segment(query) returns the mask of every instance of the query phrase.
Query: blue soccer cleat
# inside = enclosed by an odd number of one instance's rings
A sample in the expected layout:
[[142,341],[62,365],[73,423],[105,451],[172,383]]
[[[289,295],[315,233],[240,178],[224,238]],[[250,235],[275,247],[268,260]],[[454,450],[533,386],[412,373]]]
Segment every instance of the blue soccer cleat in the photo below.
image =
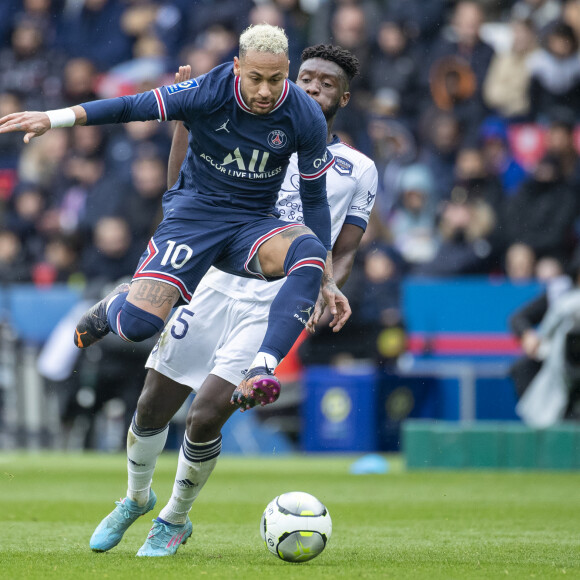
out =
[[181,545],[185,545],[192,532],[192,523],[188,518],[185,524],[171,524],[154,519],[146,541],[136,554],[140,557],[157,557],[170,556],[175,554]]
[[104,518],[95,530],[90,541],[90,546],[93,551],[98,552],[104,552],[109,550],[116,546],[121,540],[125,532],[139,517],[152,510],[156,503],[157,499],[155,493],[151,489],[149,499],[146,505],[141,507],[127,497],[115,503],[117,507],[107,516]]

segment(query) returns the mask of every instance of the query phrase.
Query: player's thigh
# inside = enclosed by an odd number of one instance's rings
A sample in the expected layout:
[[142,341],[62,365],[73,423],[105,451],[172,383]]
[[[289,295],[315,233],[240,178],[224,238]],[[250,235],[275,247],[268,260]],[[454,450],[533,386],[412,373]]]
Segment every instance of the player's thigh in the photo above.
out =
[[177,412],[191,393],[191,389],[184,385],[178,383],[154,370],[150,370],[146,376],[145,383],[137,404],[137,423],[139,427],[146,428],[161,428],[168,424],[171,419]]
[[220,259],[215,265],[219,268],[227,272],[248,277],[256,277],[262,279],[284,277],[283,265],[288,250],[293,240],[301,235],[313,233],[305,225],[286,222],[273,217],[266,217],[252,221],[240,229]]
[[165,319],[176,302],[183,304],[189,303],[200,280],[228,244],[231,236],[231,225],[226,223],[195,220],[186,220],[172,219],[163,221],[156,230],[140,260],[133,278],[133,283],[128,298],[130,302]]
[[235,301],[201,284],[189,305],[179,307],[170,319],[146,363],[146,367],[154,369],[166,376],[197,391],[215,365],[216,353],[220,346],[226,342],[232,322],[232,305]]
[[258,256],[262,272],[268,277],[280,277],[285,275],[284,264],[287,253],[290,246],[295,239],[303,235],[312,234],[311,230],[305,226],[298,226],[298,227],[286,229],[265,241],[258,249]]

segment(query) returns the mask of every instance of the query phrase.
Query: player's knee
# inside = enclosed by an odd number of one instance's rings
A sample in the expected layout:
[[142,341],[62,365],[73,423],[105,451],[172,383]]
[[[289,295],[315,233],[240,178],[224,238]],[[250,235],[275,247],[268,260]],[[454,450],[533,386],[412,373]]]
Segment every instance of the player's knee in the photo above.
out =
[[165,322],[160,318],[128,302],[125,302],[118,314],[116,322],[117,334],[123,339],[129,342],[139,342],[147,339],[153,336],[163,328]]
[[287,276],[299,270],[304,270],[304,272],[314,274],[319,277],[321,276],[325,266],[327,254],[327,250],[316,236],[312,235],[304,235],[295,239],[289,247],[284,264],[284,271]]

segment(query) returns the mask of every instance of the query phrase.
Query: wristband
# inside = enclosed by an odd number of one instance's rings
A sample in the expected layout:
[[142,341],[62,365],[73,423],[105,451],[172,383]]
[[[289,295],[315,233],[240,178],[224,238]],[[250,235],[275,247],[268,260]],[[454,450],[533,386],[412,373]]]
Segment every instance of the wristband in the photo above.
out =
[[51,128],[71,127],[75,124],[76,120],[76,115],[74,111],[70,108],[62,108],[62,109],[46,111],[47,116],[49,117]]

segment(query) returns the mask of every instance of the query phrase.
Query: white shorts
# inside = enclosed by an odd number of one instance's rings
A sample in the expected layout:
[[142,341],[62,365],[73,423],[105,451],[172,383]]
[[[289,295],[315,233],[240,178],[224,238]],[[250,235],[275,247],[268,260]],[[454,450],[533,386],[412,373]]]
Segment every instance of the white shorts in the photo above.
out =
[[192,300],[188,305],[179,307],[166,325],[161,337],[149,356],[145,366],[155,370],[173,380],[190,387],[196,392],[210,372],[237,386],[252,363],[265,335],[271,302],[256,302],[237,300],[229,297],[200,283]]

